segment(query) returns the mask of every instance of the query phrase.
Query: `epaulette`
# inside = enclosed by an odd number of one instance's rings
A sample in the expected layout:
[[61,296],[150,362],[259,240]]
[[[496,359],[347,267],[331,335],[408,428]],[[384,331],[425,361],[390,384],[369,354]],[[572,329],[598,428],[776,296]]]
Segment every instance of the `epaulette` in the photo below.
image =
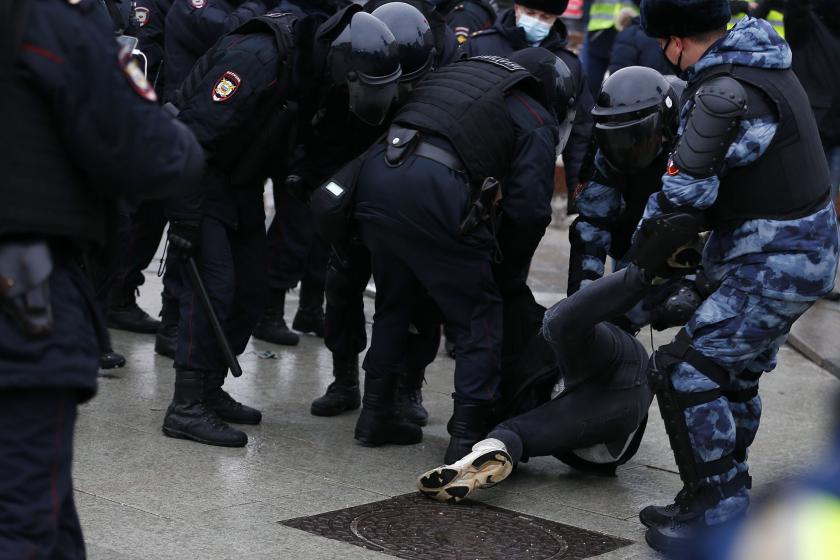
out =
[[497,32],[496,28],[491,27],[489,28],[480,30],[473,32],[470,36],[471,38],[483,35]]

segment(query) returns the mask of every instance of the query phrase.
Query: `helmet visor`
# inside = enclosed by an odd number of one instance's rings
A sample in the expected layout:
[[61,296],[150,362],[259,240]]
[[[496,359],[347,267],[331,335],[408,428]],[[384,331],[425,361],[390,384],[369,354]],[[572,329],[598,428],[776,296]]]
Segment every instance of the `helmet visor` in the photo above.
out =
[[396,80],[387,83],[377,84],[372,84],[359,80],[349,81],[349,109],[361,120],[370,126],[377,126],[383,123],[397,97],[398,91],[398,84]]
[[640,119],[628,122],[611,123],[605,122],[595,124],[595,134],[598,145],[609,165],[619,172],[630,173],[639,171],[650,165],[660,152],[663,141],[663,135],[661,115],[657,112]]
[[576,104],[571,104],[564,108],[565,110],[564,117],[561,119],[558,114],[559,128],[559,141],[557,145],[557,150],[558,154],[564,151],[573,128],[576,115]]

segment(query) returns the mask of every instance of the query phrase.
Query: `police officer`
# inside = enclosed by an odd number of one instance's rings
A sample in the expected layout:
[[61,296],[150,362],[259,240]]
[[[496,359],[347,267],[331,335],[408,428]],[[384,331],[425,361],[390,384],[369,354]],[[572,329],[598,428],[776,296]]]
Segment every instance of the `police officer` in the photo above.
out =
[[[331,255],[326,280],[327,297],[325,342],[332,354],[334,380],[323,395],[312,402],[311,414],[321,416],[334,416],[360,407],[358,356],[367,345],[364,309],[364,293],[371,276],[370,257],[367,249],[352,234],[349,239],[340,240]],[[437,67],[439,59],[434,34],[427,18],[416,8],[403,2],[388,2],[372,12],[392,30],[398,45],[402,73],[399,83],[399,100],[406,100],[417,83],[430,71]],[[423,406],[421,389],[426,365],[434,359],[439,343],[439,311],[425,299],[416,303],[415,326],[408,345],[405,371],[399,382],[397,404],[406,418],[421,426],[428,421],[428,413]],[[341,142],[334,146],[325,164],[317,160],[307,162],[311,170],[318,171],[346,163],[359,155],[387,131],[387,123],[377,127],[360,126],[356,119],[347,123],[333,114],[311,129],[310,145],[323,148],[324,142],[316,141],[324,136]],[[301,171],[301,175],[317,177],[317,173]],[[314,154],[322,154],[325,150],[319,149]]]
[[[458,42],[452,29],[447,25],[446,12],[442,11],[434,0],[409,0],[405,2],[417,9],[426,17],[431,28],[434,39],[436,52],[435,66],[439,68],[456,59],[458,55]],[[365,4],[365,10],[371,13],[383,5],[400,0],[371,0]]]
[[648,355],[641,343],[633,336],[609,321],[639,302],[648,290],[650,281],[637,266],[631,266],[592,283],[552,307],[528,329],[533,335],[526,343],[529,353],[545,356],[551,361],[540,363],[537,368],[520,370],[517,375],[521,380],[508,391],[501,405],[507,419],[495,426],[485,439],[475,444],[471,451],[450,464],[430,470],[418,478],[417,485],[421,493],[438,501],[459,502],[477,488],[487,488],[504,480],[518,463],[531,457],[552,455],[577,469],[604,475],[614,475],[617,467],[630,459],[637,451],[646,427],[647,412],[653,397],[646,380]]
[[[336,14],[317,33],[334,37],[333,46],[318,69],[302,53],[312,52],[311,21],[284,12],[256,18],[219,41],[194,67],[178,95],[179,118],[193,129],[207,151],[209,165],[203,197],[183,198],[173,206],[170,222],[170,242],[184,254],[194,255],[219,319],[235,354],[243,351],[261,311],[266,291],[264,214],[262,196],[264,180],[271,175],[283,176],[283,157],[297,143],[293,133],[302,103],[312,90],[333,88],[344,92],[344,101],[360,118],[377,124],[383,119],[396,93],[400,69],[394,38],[383,23],[354,5]],[[170,437],[185,438],[212,445],[245,446],[247,435],[225,423],[259,424],[261,412],[237,402],[222,389],[228,368],[203,308],[197,307],[192,288],[185,285],[181,293],[174,397],[164,419],[163,432]],[[300,83],[303,75],[317,76],[317,83]],[[322,75],[332,76],[325,84]]]
[[440,13],[445,14],[447,24],[452,29],[459,44],[465,43],[473,33],[486,29],[492,26],[496,19],[496,12],[488,0],[446,0],[438,3],[437,8]]
[[592,96],[589,92],[579,59],[570,51],[565,48],[567,31],[559,16],[566,9],[566,0],[526,0],[515,4],[512,10],[501,12],[493,27],[475,34],[461,47],[469,56],[484,55],[506,56],[516,50],[536,46],[547,49],[559,57],[572,72],[577,86],[576,105],[576,115],[570,137],[563,151],[563,157],[567,186],[577,185],[579,172],[588,148],[592,132],[592,120],[589,113],[593,106]]
[[[688,82],[681,117],[681,134],[659,192],[649,200],[638,235],[636,260],[644,269],[646,259],[704,226],[713,230],[704,251],[703,270],[717,286],[672,343],[659,349],[652,358],[650,374],[684,487],[670,507],[646,507],[639,516],[649,528],[645,538],[656,550],[671,551],[682,548],[697,533],[742,515],[748,504],[747,450],[756,435],[762,408],[757,386],[762,373],[774,369],[777,350],[797,318],[834,285],[838,255],[837,220],[830,201],[828,172],[808,98],[790,67],[790,48],[766,21],[746,17],[727,33],[730,10],[725,0],[644,0],[641,7],[642,24],[648,34],[657,38],[668,60]],[[703,217],[709,225],[695,225]]]
[[97,0],[66,1],[28,0],[5,4],[0,23],[0,69],[6,97],[2,110],[4,146],[12,146],[0,155],[5,176],[0,188],[5,203],[0,211],[0,434],[0,549],[6,558],[85,558],[84,544],[74,504],[71,474],[73,435],[77,404],[94,396],[100,348],[109,336],[93,296],[91,281],[82,266],[90,250],[102,246],[106,238],[106,206],[116,197],[135,199],[168,196],[179,190],[195,188],[202,172],[203,153],[192,134],[157,107],[154,91],[143,78],[140,68],[118,53],[111,25]]
[[[532,85],[534,96],[542,96],[535,79],[520,65],[499,57],[479,57],[453,63],[425,77],[397,114],[383,144],[374,147],[364,159],[358,175],[354,217],[359,221],[362,241],[370,251],[373,274],[377,289],[377,310],[373,327],[373,338],[364,363],[366,373],[362,412],[356,425],[355,438],[365,445],[418,443],[422,438],[421,429],[398,414],[393,405],[399,374],[404,371],[407,334],[410,329],[413,304],[428,292],[454,330],[459,349],[455,374],[455,407],[448,428],[452,437],[446,457],[461,458],[491,427],[491,408],[498,394],[501,334],[501,299],[491,273],[495,241],[488,223],[498,191],[498,179],[516,177],[522,166],[552,168],[557,138],[555,117],[524,91]],[[528,221],[530,208],[521,207],[522,197],[511,192],[505,210]]]
[[[567,293],[571,294],[603,274],[607,256],[613,257],[615,271],[627,265],[632,238],[650,196],[661,188],[661,178],[666,169],[669,155],[676,141],[680,96],[685,84],[676,77],[666,78],[654,70],[638,65],[619,70],[605,81],[593,112],[597,150],[594,159],[594,171],[592,179],[581,184],[575,194],[575,206],[579,214],[569,230],[571,250]],[[650,322],[658,329],[685,324],[701,301],[692,281],[678,279],[657,287],[624,317],[614,319],[633,334]]]

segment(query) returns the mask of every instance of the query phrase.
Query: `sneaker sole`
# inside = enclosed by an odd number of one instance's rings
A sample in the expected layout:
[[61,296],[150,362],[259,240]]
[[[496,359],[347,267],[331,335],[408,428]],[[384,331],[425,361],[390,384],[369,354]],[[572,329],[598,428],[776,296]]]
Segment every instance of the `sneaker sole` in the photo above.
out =
[[456,503],[464,499],[477,488],[489,488],[508,477],[512,471],[513,467],[512,459],[505,451],[487,451],[479,456],[469,465],[457,469],[447,466],[442,466],[427,472],[419,477],[417,483],[418,490],[425,496],[438,501],[450,503]]
[[193,435],[166,427],[162,427],[162,431],[166,436],[177,439],[189,440],[208,445],[233,448],[244,447],[247,445],[247,440],[243,443],[223,443],[215,441],[210,441],[195,437]]

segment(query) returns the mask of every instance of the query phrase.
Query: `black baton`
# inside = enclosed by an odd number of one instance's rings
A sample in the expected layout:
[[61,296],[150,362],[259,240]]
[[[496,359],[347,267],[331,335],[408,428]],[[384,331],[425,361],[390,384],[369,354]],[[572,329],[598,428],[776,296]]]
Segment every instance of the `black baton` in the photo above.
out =
[[194,292],[198,293],[199,297],[206,312],[218,342],[221,347],[230,370],[234,377],[239,377],[243,374],[241,367],[232,351],[227,338],[218,319],[204,285],[199,274],[195,261],[193,257],[188,257],[184,262],[186,265],[189,278]]

